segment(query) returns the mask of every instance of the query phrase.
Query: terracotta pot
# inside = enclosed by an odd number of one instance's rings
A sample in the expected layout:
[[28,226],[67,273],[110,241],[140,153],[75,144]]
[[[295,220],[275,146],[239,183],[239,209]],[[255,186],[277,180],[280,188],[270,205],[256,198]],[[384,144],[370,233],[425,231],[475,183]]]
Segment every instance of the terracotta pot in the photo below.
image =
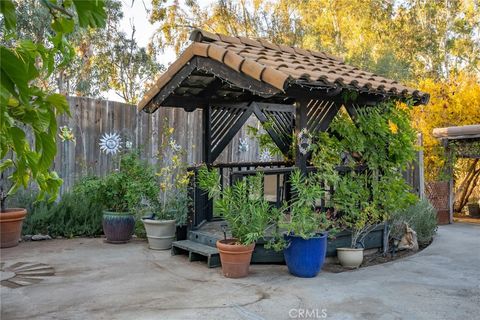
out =
[[1,240],[0,247],[3,248],[13,247],[18,245],[21,235],[23,221],[26,215],[26,209],[20,208],[12,208],[10,209],[6,209],[6,211],[0,213],[0,236]]
[[363,255],[364,249],[362,248],[337,248],[337,257],[342,266],[348,268],[358,268],[361,264],[363,261]]
[[135,220],[132,214],[128,212],[115,212],[103,211],[103,230],[106,237],[106,241],[110,243],[125,243],[129,241],[134,231],[135,224]]
[[239,278],[246,277],[249,272],[249,267],[253,251],[255,247],[255,243],[247,246],[236,244],[237,239],[229,239],[225,240],[219,240],[215,243],[219,252],[222,267],[222,271],[225,277],[230,278]]

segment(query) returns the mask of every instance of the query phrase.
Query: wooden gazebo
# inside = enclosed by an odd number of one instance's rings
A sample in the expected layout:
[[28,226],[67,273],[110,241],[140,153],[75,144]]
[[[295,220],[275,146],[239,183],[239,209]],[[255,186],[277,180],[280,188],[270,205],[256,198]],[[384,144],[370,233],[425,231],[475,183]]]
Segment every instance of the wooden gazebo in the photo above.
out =
[[[198,108],[202,109],[203,125],[203,162],[212,165],[223,150],[253,113],[263,125],[265,129],[282,152],[287,155],[291,147],[293,135],[298,135],[302,130],[310,132],[325,131],[343,104],[351,117],[355,117],[356,109],[377,104],[388,99],[408,99],[417,104],[425,104],[429,98],[428,94],[404,86],[394,81],[346,64],[343,60],[326,53],[274,44],[262,39],[257,40],[211,33],[203,30],[194,30],[191,35],[192,43],[158,80],[138,105],[138,109],[151,113],[161,107],[179,107],[188,112]],[[202,202],[198,194],[192,225],[193,229],[213,218],[210,207]],[[307,170],[308,153],[295,152],[295,166],[303,171]],[[268,166],[285,167],[286,164],[269,164],[251,163],[242,168],[236,163],[235,168],[248,170]],[[221,169],[229,169],[231,175],[236,173],[227,165],[218,165]]]
[[[457,126],[451,127],[435,128],[432,133],[435,138],[439,139],[444,147],[447,161],[445,170],[449,177],[448,186],[448,195],[446,203],[448,212],[448,222],[453,224],[454,203],[455,199],[454,186],[455,182],[454,181],[453,168],[455,164],[453,162],[455,157],[456,158],[476,159],[473,161],[479,161],[480,157],[480,149],[469,148],[475,144],[480,145],[480,124],[476,124],[472,125]],[[440,212],[444,208],[435,208]],[[441,223],[447,219],[439,219]],[[441,214],[442,212],[437,213]]]

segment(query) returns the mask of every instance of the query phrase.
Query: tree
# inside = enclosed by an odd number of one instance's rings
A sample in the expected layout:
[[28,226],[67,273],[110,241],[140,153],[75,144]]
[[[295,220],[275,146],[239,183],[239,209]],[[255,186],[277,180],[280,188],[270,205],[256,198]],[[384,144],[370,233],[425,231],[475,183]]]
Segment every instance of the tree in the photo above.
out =
[[[480,79],[477,75],[461,72],[456,74],[452,74],[448,80],[438,81],[431,79],[422,80],[419,84],[420,89],[431,94],[430,101],[427,105],[415,107],[412,112],[413,125],[418,130],[423,133],[425,154],[425,174],[427,181],[442,179],[442,174],[445,163],[444,151],[439,142],[432,134],[433,128],[474,124],[480,123]],[[456,211],[460,211],[466,203],[474,188],[480,184],[480,162],[470,159],[460,159],[456,162],[455,175],[457,184],[456,201]]]
[[93,59],[93,63],[100,70],[99,79],[102,84],[101,88],[105,91],[109,89],[113,89],[117,95],[128,103],[133,104],[138,103],[148,87],[148,84],[155,80],[159,72],[164,70],[163,65],[157,63],[152,55],[148,54],[145,48],[139,48],[134,38],[135,34],[135,27],[133,26],[130,38],[123,32],[115,32],[112,38],[102,50],[97,53]]
[[[112,89],[128,102],[136,101],[145,90],[148,83],[145,78],[154,79],[161,69],[160,65],[155,61],[156,57],[137,45],[132,34],[130,39],[120,31],[123,16],[122,3],[118,0],[106,0],[104,7],[106,14],[105,28],[82,28],[76,25],[72,32],[65,35],[72,47],[71,58],[69,64],[61,64],[60,59],[54,62],[54,72],[48,77],[35,80],[41,88],[69,95],[97,97],[103,97],[107,91]],[[20,38],[27,39],[48,46],[49,38],[56,33],[51,27],[49,10],[39,0],[16,0],[17,20],[16,31]],[[12,43],[3,37],[0,43],[7,45]],[[134,99],[128,97],[136,91]],[[129,49],[124,51],[122,46]],[[127,91],[129,96],[124,96]]]
[[414,83],[427,75],[433,78],[448,78],[450,72],[461,69],[476,72],[480,72],[480,19],[478,2],[472,0],[420,1],[422,0],[391,1],[370,0],[366,1],[354,0],[243,0],[239,1],[227,0],[217,0],[203,8],[196,0],[179,1],[153,0],[150,21],[160,23],[153,47],[173,46],[178,53],[184,48],[191,30],[197,27],[213,32],[266,39],[277,43],[324,51],[343,57],[346,61],[359,67],[395,79]]
[[153,0],[150,22],[154,23],[159,22],[158,31],[154,37],[152,47],[163,48],[172,45],[177,53],[183,49],[193,28],[202,28],[209,31],[238,36],[243,36],[257,38],[266,38],[273,42],[290,45],[297,45],[301,43],[302,33],[301,18],[297,15],[297,10],[301,1],[280,0],[276,1],[262,0],[253,1],[243,0],[239,1],[227,0],[219,0],[206,7],[201,7],[197,0],[188,0],[183,4],[176,0],[171,5],[165,0]]
[[[50,168],[56,154],[55,137],[57,133],[56,116],[70,111],[65,96],[50,91],[40,86],[40,79],[46,79],[54,73],[56,67],[61,68],[69,64],[73,56],[73,49],[66,36],[72,33],[76,25],[82,28],[95,28],[105,26],[106,15],[103,0],[77,0],[60,2],[53,0],[42,0],[42,4],[49,12],[53,34],[46,36],[46,43],[33,41],[16,32],[18,12],[13,1],[5,0],[0,2],[0,12],[2,16],[2,35],[7,39],[0,47],[1,64],[0,69],[0,143],[0,172],[2,176],[0,188],[1,212],[6,209],[6,198],[21,187],[26,188],[32,178],[38,185],[41,199],[49,194],[51,199],[55,198],[63,181]],[[8,168],[13,172],[8,178],[13,183],[8,188],[4,174]],[[33,146],[29,141],[27,134],[33,135]]]

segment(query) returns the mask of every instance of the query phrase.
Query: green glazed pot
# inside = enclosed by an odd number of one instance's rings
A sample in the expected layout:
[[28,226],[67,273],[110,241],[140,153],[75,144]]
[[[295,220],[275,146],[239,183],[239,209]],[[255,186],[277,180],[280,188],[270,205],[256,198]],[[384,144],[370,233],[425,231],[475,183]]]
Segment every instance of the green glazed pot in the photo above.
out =
[[103,211],[103,230],[106,237],[106,241],[112,243],[125,243],[129,241],[134,231],[135,224],[135,220],[133,214],[128,212],[117,212]]

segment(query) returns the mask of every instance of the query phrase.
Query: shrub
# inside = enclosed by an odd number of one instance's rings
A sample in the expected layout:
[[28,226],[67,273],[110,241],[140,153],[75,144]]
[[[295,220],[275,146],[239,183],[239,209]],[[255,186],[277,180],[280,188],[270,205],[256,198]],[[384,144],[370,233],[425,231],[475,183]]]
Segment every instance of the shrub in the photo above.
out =
[[135,212],[140,209],[144,200],[153,201],[157,200],[159,190],[154,169],[144,161],[142,161],[137,153],[132,152],[121,155],[120,159],[120,167],[117,171],[110,173],[101,180],[100,196],[100,200],[106,210],[118,212]]
[[415,204],[403,210],[400,210],[391,214],[389,221],[391,227],[390,236],[392,238],[401,238],[404,232],[404,223],[407,223],[412,229],[416,231],[419,245],[426,245],[431,241],[437,230],[437,223],[436,212],[433,206],[425,199],[419,201]]
[[36,196],[34,192],[26,193],[20,193],[12,200],[18,206],[26,208],[28,212],[23,227],[23,234],[48,234],[54,237],[61,236],[65,237],[82,236],[96,236],[102,234],[102,209],[99,198],[100,180],[97,178],[88,177],[79,181],[72,189],[73,190],[62,195],[61,200],[56,203],[49,203],[46,201],[35,201]]

